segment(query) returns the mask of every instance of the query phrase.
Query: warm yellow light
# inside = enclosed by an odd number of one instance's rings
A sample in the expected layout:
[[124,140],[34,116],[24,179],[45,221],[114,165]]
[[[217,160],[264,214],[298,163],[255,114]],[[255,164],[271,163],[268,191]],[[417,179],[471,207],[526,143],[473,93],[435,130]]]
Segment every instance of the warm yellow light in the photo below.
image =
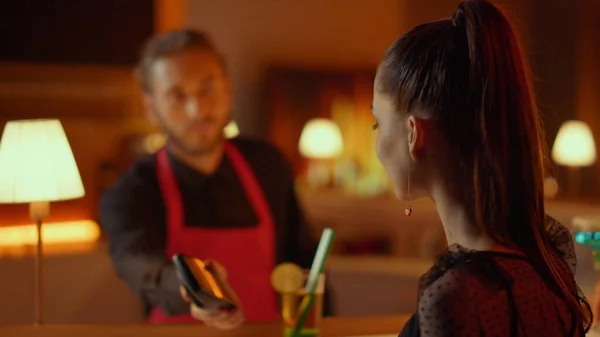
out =
[[59,120],[53,119],[41,119],[37,120],[29,120],[11,121],[6,124],[0,143],[0,203],[22,203],[55,201],[73,199],[84,196],[85,192],[69,143]]
[[155,152],[157,151],[162,147],[163,147],[166,142],[166,135],[165,135],[161,133],[154,133],[148,135],[143,138],[142,147],[144,153],[150,154]]
[[557,135],[552,151],[552,157],[555,162],[560,165],[575,167],[589,166],[595,163],[596,159],[596,151],[594,137],[591,130],[587,124],[581,121],[571,120],[563,123]]
[[333,158],[340,155],[343,151],[343,144],[341,132],[339,126],[331,120],[323,118],[319,118],[308,121],[302,131],[299,143],[299,151],[304,157],[318,159],[324,159]]
[[[42,228],[42,233],[44,245],[88,243],[98,240],[100,233],[98,226],[94,221],[88,220],[51,223],[45,223]],[[37,244],[36,225],[31,225],[9,226],[0,227],[0,249],[5,248],[13,248]]]
[[[155,133],[147,135],[143,139],[142,144],[142,149],[144,153],[154,153],[166,144],[167,138],[166,134],[160,133]],[[234,121],[229,122],[223,130],[224,137],[228,139],[234,138],[238,136],[240,132],[237,123]]]
[[236,122],[235,121],[231,121],[225,126],[224,131],[225,138],[229,139],[237,137],[240,133],[239,128]]

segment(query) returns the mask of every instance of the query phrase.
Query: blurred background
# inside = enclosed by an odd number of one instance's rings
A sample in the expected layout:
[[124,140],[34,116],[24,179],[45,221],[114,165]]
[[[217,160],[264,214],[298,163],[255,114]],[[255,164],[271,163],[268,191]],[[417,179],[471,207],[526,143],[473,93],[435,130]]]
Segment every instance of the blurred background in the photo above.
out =
[[[234,120],[240,135],[268,139],[286,154],[297,171],[300,199],[311,219],[316,234],[326,225],[336,229],[337,239],[329,267],[335,300],[335,314],[341,316],[407,313],[414,311],[417,279],[431,264],[432,259],[445,247],[445,238],[433,205],[425,200],[413,203],[414,216],[404,217],[404,205],[395,201],[386,176],[375,155],[371,113],[372,83],[377,63],[391,42],[415,25],[450,16],[459,2],[454,0],[153,0],[4,0],[0,2],[0,125],[14,119],[58,118],[64,126],[86,190],[85,198],[52,204],[46,252],[45,307],[47,323],[129,323],[143,320],[139,303],[116,276],[97,225],[99,196],[137,157],[155,151],[162,139],[145,120],[133,71],[144,40],[153,34],[183,27],[199,28],[209,33],[225,56],[235,90]],[[498,0],[516,24],[535,76],[535,85],[546,128],[550,168],[546,182],[547,212],[568,226],[575,217],[600,215],[600,167],[595,159],[600,125],[600,0]],[[33,232],[26,205],[0,205],[0,323],[28,323],[33,318]],[[578,281],[590,297],[596,278],[589,249],[578,245]],[[323,154],[313,145],[327,139],[334,145]]]

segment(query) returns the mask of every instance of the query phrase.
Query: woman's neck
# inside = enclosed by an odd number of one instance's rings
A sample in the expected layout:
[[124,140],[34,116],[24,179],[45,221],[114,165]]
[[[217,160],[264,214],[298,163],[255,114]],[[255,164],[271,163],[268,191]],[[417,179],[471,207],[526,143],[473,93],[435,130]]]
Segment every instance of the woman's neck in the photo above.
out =
[[475,250],[499,250],[497,243],[485,234],[480,232],[470,216],[465,205],[458,202],[455,198],[450,195],[446,189],[439,185],[431,189],[431,196],[434,201],[444,229],[448,245],[457,244],[468,249]]

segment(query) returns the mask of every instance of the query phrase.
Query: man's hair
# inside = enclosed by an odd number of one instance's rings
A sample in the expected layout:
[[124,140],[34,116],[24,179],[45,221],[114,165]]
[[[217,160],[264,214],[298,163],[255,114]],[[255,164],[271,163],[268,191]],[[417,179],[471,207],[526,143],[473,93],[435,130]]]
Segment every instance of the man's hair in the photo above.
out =
[[190,29],[181,29],[152,37],[148,39],[142,51],[139,63],[136,70],[136,74],[140,85],[144,92],[150,92],[151,70],[154,63],[161,58],[191,49],[202,49],[213,52],[218,58],[225,71],[225,64],[224,60],[208,35],[201,31]]

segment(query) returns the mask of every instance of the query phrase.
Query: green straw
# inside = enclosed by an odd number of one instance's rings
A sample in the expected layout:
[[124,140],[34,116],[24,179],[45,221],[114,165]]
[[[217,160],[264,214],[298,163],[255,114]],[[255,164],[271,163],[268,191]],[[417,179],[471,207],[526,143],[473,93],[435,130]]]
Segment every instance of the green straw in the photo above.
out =
[[325,228],[322,233],[318,247],[310,270],[305,288],[306,295],[303,298],[299,308],[300,316],[292,332],[291,337],[300,337],[300,331],[304,325],[307,318],[308,314],[312,307],[314,300],[314,293],[316,289],[320,275],[326,260],[335,234],[331,228]]

